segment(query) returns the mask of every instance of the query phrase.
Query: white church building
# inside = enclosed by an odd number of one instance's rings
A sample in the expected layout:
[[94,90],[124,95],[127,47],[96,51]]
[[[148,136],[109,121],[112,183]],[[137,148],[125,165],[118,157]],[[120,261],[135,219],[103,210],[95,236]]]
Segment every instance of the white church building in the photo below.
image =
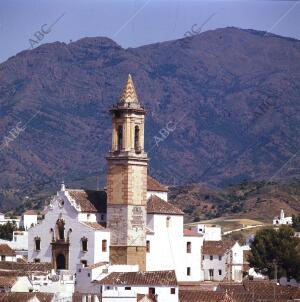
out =
[[147,174],[148,157],[144,150],[144,120],[145,112],[137,98],[132,80],[129,76],[120,100],[111,110],[113,117],[112,148],[107,157],[108,165],[107,185],[106,190],[100,191],[79,190],[66,188],[64,184],[51,201],[41,222],[28,230],[29,234],[28,259],[31,262],[51,262],[53,270],[68,270],[75,273],[78,263],[87,268],[102,264],[136,266],[140,271],[151,271],[174,270],[179,281],[198,281],[203,280],[203,274],[201,268],[201,247],[203,243],[203,236],[196,232],[184,230],[183,219],[184,213],[168,202],[168,189]]
[[281,209],[280,214],[279,216],[274,217],[273,221],[273,225],[292,225],[293,221],[292,223],[292,217],[286,217],[283,209]]

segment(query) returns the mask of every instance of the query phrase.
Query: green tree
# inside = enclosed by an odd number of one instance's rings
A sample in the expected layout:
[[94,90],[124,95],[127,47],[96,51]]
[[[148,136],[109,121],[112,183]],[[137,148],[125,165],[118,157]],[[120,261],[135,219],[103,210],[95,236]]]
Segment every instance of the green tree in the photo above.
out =
[[294,278],[300,282],[300,262],[299,243],[299,239],[294,237],[294,230],[288,226],[281,226],[278,231],[272,228],[266,228],[259,231],[257,233],[254,240],[251,245],[251,250],[252,254],[250,257],[250,266],[254,267],[255,271],[267,276],[272,279],[275,277],[275,268],[277,271],[277,277],[279,278],[283,276],[290,278]]
[[292,224],[293,222],[292,226],[296,232],[300,232],[300,214],[296,215],[298,216],[294,215],[292,217]]
[[13,235],[13,231],[15,231],[17,230],[17,226],[15,222],[13,220],[13,223],[9,222],[3,225],[0,225],[0,238],[3,239],[8,240],[12,240]]

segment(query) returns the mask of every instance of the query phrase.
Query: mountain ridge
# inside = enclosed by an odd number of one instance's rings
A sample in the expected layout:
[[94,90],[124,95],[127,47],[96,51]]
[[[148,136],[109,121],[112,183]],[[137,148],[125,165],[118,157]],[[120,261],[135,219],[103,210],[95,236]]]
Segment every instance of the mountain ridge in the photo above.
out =
[[[9,207],[11,199],[16,204],[23,202],[24,196],[43,191],[56,189],[61,179],[87,179],[99,176],[101,185],[105,183],[105,155],[110,148],[111,122],[108,109],[117,101],[128,72],[133,75],[138,96],[147,109],[146,124],[146,145],[150,158],[149,173],[165,183],[182,184],[201,181],[221,186],[247,179],[268,179],[276,175],[276,179],[299,179],[299,157],[293,158],[300,146],[296,138],[299,132],[299,82],[300,42],[271,35],[263,36],[234,28],[225,28],[201,33],[196,36],[138,47],[124,49],[109,38],[84,38],[68,44],[60,42],[44,44],[32,50],[23,51],[0,65],[0,137],[6,138],[20,121],[27,127],[0,152],[1,182],[0,206]],[[281,171],[282,166],[292,158],[290,164]],[[13,192],[7,199],[6,191]],[[159,137],[163,140],[158,143],[155,137]],[[165,131],[168,124],[174,126]]]

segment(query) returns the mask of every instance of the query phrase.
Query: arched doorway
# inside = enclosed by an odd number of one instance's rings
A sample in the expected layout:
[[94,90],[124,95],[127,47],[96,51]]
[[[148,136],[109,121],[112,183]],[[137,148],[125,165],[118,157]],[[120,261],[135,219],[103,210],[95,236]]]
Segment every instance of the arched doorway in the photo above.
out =
[[58,270],[62,270],[66,269],[66,260],[64,255],[62,254],[58,254],[56,258],[56,269]]

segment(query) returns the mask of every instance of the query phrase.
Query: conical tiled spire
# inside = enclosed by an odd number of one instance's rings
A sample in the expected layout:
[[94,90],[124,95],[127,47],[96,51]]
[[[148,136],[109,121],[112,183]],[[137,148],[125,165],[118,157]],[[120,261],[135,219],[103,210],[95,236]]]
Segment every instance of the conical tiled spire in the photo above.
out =
[[133,82],[131,75],[129,73],[127,81],[123,89],[122,94],[120,98],[120,102],[123,103],[138,103],[138,99]]

